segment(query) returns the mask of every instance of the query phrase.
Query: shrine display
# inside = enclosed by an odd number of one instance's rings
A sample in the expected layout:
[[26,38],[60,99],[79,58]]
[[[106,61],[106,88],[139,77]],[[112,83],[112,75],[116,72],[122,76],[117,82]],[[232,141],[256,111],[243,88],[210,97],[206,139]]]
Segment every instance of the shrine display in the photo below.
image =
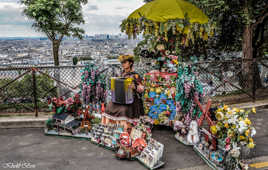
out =
[[47,120],[46,123],[45,134],[49,135],[53,135],[68,136],[86,138],[90,138],[91,122],[91,121],[96,118],[89,113],[89,107],[85,108],[87,109],[82,109],[82,103],[81,103],[79,94],[77,94],[73,97],[71,97],[66,100],[63,100],[63,98],[49,98],[48,100],[49,106],[54,112],[54,113],[51,119]]
[[82,98],[83,104],[88,105],[90,105],[90,112],[93,112],[100,113],[104,104],[106,100],[107,95],[106,86],[105,76],[102,71],[99,70],[101,69],[92,64],[88,64],[82,71],[81,69],[82,74],[81,78],[80,93]]
[[[194,150],[206,161],[208,165],[214,169],[234,169],[238,170],[247,169],[247,165],[243,161],[243,154],[250,151],[250,149],[255,148],[253,137],[256,133],[256,131],[248,117],[249,113],[256,113],[255,109],[244,111],[246,110],[235,108],[230,108],[225,105],[218,108],[215,112],[216,121],[210,124],[209,129],[201,128],[201,138],[200,142],[194,145]],[[211,121],[208,113],[205,119]],[[200,126],[203,124],[200,122]]]
[[114,103],[125,104],[129,104],[133,103],[134,99],[133,95],[133,91],[131,87],[130,89],[130,85],[132,84],[133,80],[132,78],[126,78],[116,77],[112,77],[111,80],[111,84],[112,102]]
[[200,82],[197,78],[198,74],[199,73],[195,72],[195,68],[191,65],[187,65],[183,63],[178,66],[178,78],[176,82],[176,104],[177,118],[174,122],[174,130],[177,132],[175,136],[176,139],[186,145],[192,145],[196,142],[193,143],[190,139],[189,141],[189,134],[187,133],[197,133],[195,129],[197,128],[195,124],[191,123],[195,120],[199,119],[202,115],[202,111],[198,104],[203,102],[203,98],[204,96],[203,92],[203,88]]
[[170,125],[170,121],[174,120],[176,113],[175,94],[176,96],[176,78],[177,74],[175,73],[164,73],[156,71],[157,72],[146,73],[144,76],[144,83],[145,87],[144,98],[144,102],[145,114],[147,114],[154,122],[154,124],[159,125],[157,124],[164,125]]

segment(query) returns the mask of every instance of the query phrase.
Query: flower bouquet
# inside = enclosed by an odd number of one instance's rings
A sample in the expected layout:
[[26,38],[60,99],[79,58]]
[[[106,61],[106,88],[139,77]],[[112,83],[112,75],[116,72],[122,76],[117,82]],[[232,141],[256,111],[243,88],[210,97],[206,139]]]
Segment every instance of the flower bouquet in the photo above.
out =
[[255,146],[254,142],[253,137],[256,133],[256,131],[251,122],[249,118],[249,114],[256,113],[256,109],[247,110],[235,108],[230,108],[226,105],[218,108],[215,114],[217,120],[216,124],[210,127],[211,133],[216,136],[218,143],[217,147],[222,150],[226,151],[225,166],[231,169],[246,169],[246,165],[241,162],[242,148],[246,148],[251,149]]

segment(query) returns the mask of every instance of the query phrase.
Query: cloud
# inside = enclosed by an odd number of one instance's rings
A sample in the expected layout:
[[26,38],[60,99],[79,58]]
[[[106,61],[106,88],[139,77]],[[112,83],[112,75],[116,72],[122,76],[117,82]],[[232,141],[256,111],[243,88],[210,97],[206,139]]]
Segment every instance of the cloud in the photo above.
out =
[[32,23],[22,14],[23,9],[18,4],[8,3],[2,4],[3,5],[0,9],[0,25],[28,25]]
[[127,8],[125,7],[117,7],[114,9],[119,10],[121,10]]
[[111,16],[105,15],[100,15],[92,14],[87,16],[86,17],[86,23],[82,27],[85,31],[87,34],[91,35],[97,33],[105,33],[116,34],[120,33],[120,27],[121,22],[124,18],[124,16],[116,15]]
[[[86,22],[84,26],[80,26],[85,30],[88,35],[104,33],[115,34],[120,33],[120,27],[121,21],[129,15],[133,11],[139,7],[143,4],[143,0],[90,0],[87,5],[83,6],[83,15]],[[42,34],[35,31],[31,26],[32,22],[26,18],[27,17],[22,14],[23,8],[19,1],[19,0],[0,0],[0,37],[7,36],[11,37],[24,35],[31,36],[37,36]]]
[[89,10],[98,10],[98,6],[96,5],[91,5],[86,8]]

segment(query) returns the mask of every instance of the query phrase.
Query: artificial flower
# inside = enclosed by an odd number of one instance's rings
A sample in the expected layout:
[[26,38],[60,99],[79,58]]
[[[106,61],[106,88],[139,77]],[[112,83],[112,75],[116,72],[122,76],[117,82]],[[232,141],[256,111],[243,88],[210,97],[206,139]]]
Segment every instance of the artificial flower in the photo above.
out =
[[230,116],[228,120],[227,120],[229,124],[236,124],[237,120],[237,117],[236,116],[232,116],[231,118]]
[[238,108],[234,108],[235,112],[239,113],[240,111]]
[[222,123],[221,122],[217,122],[217,126],[222,127]]
[[252,109],[253,114],[254,113],[256,113],[256,110],[254,106]]
[[255,147],[255,144],[252,142],[251,142],[246,146],[250,149],[251,149]]
[[251,137],[255,136],[256,134],[256,130],[253,126],[251,132]]
[[216,133],[217,135],[217,127],[214,125],[210,127],[211,133],[215,135]]
[[228,145],[231,141],[231,138],[229,137],[228,136],[225,140],[225,141]]
[[245,131],[245,134],[248,138],[250,131],[250,130],[249,129]]
[[251,125],[251,121],[247,118],[246,117],[245,122],[247,125]]
[[229,124],[227,123],[225,123],[224,126],[225,128],[229,128]]
[[165,46],[162,44],[158,44],[156,48],[157,48],[158,51],[161,51],[165,49]]
[[159,120],[154,120],[154,124],[157,125],[159,125],[160,121],[159,123]]
[[232,157],[237,158],[240,156],[240,148],[238,147],[234,147],[236,148],[233,148],[230,152],[232,156]]
[[218,112],[222,112],[224,110],[222,108],[218,108],[217,111]]
[[228,108],[228,106],[226,105],[224,105],[223,109],[226,111]]
[[234,123],[232,126],[232,129],[236,129],[236,125]]
[[240,134],[240,138],[239,136],[240,140],[245,140],[245,137],[241,135]]
[[247,130],[248,127],[247,126],[245,122],[246,121],[240,121],[239,124],[239,129],[238,130],[240,134],[242,134],[246,131],[244,130]]
[[228,137],[233,137],[234,136],[234,132],[233,131],[229,129],[227,133]]
[[252,143],[253,143],[253,138],[249,138],[249,142]]
[[168,51],[167,49],[165,52],[165,55],[169,55],[170,53],[169,49]]
[[225,117],[224,116],[222,112],[218,112],[217,114],[216,112],[216,116],[217,120],[221,120]]
[[225,146],[225,150],[228,151],[231,149],[231,145],[230,144],[226,144]]
[[230,110],[226,113],[230,115],[234,113],[232,112],[234,111]]

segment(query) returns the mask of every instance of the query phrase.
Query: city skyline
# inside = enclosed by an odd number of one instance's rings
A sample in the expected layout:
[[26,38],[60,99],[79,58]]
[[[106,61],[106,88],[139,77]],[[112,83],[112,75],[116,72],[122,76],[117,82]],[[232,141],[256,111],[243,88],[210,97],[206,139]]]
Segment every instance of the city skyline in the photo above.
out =
[[[83,6],[83,11],[85,22],[85,24],[81,26],[85,31],[85,35],[106,34],[113,34],[113,35],[121,33],[119,28],[121,21],[127,17],[130,13],[144,4],[142,0],[89,0],[87,5]],[[31,21],[26,18],[22,13],[23,6],[19,2],[18,0],[0,0],[0,37],[45,37],[45,35],[39,32],[36,32],[31,26]]]

